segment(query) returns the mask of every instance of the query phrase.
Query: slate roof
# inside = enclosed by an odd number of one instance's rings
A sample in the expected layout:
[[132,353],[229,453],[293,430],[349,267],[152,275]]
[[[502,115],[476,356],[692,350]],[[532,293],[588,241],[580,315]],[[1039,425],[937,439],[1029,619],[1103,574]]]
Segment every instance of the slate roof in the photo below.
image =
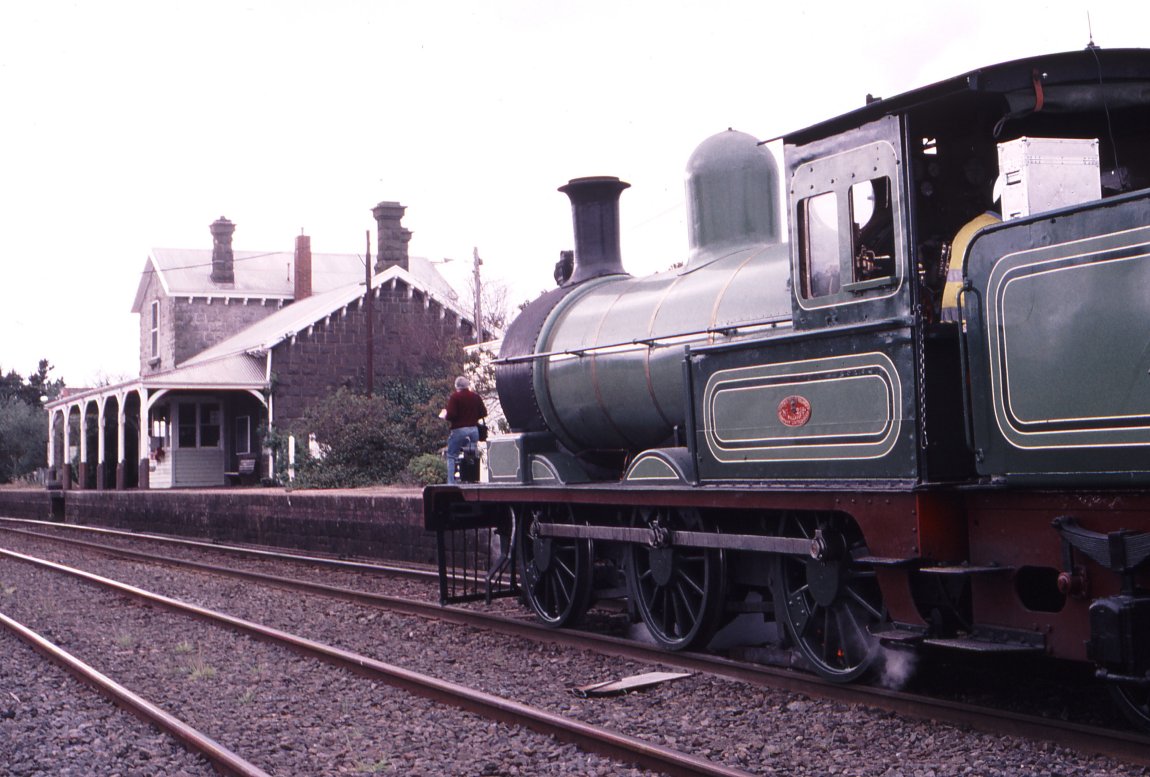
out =
[[[294,297],[293,252],[234,251],[234,284],[215,283],[210,279],[212,254],[211,249],[176,249],[154,248],[145,263],[132,308],[134,314],[141,311],[150,275],[155,275],[167,295],[173,297],[209,297],[219,299],[280,299],[289,301]],[[321,294],[352,283],[362,283],[365,275],[363,257],[353,254],[312,253],[312,289],[314,294]],[[426,287],[441,298],[455,297],[456,293],[430,262],[422,257],[409,257],[410,271],[421,287]]]

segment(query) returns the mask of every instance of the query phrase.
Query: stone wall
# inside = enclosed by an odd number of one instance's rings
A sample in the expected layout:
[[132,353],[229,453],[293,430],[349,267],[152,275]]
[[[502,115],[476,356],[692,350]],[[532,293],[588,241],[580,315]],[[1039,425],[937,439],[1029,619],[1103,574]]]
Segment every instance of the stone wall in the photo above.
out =
[[[278,300],[253,300],[246,302],[234,299],[226,303],[223,299],[198,297],[189,301],[185,298],[166,298],[161,301],[161,317],[166,306],[172,309],[170,321],[174,329],[173,361],[178,365],[216,344],[274,313],[281,308]],[[171,369],[173,364],[169,363],[162,368]]]
[[[64,512],[66,523],[186,536],[229,543],[236,542],[372,559],[436,563],[435,534],[424,531],[421,494],[414,490],[398,490],[388,493],[302,491],[288,492],[281,489],[219,490],[193,491],[134,491],[124,492],[70,491],[65,495]],[[0,490],[0,516],[47,519],[51,510],[48,491]]]
[[[342,386],[362,393],[366,388],[366,318],[361,301],[276,346],[273,351],[272,364],[275,386],[275,426],[289,429],[292,421],[301,417],[307,408]],[[399,280],[380,288],[378,297],[372,301],[375,386],[379,386],[389,379],[422,374],[427,365],[439,361],[448,348],[459,348],[472,336],[470,324],[461,324],[457,315]]]
[[62,494],[58,491],[50,492],[42,488],[16,489],[0,488],[0,517],[5,517],[38,520],[52,520],[52,494]]
[[[220,298],[167,296],[152,273],[144,293],[139,316],[139,332],[140,374],[144,376],[172,369],[184,361],[276,312],[281,306],[281,299],[227,300]],[[158,353],[154,358],[151,353],[151,304],[159,299]]]

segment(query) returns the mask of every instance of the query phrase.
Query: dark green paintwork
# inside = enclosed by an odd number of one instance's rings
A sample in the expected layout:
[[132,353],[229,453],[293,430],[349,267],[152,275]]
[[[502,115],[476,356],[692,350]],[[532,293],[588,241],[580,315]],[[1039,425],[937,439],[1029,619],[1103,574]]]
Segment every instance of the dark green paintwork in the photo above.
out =
[[963,313],[967,324],[979,470],[982,474],[1058,480],[1089,480],[1105,474],[1124,481],[1150,481],[1150,226],[1150,198],[1145,195],[1104,201],[1075,213],[1014,221],[984,231],[972,243],[966,267],[973,289],[963,296]]
[[[846,329],[836,334],[800,334],[693,352],[691,370],[697,429],[694,437],[702,480],[829,479],[912,479],[917,476],[913,362],[910,330],[891,323],[857,331]],[[810,405],[810,419],[800,426],[788,426],[779,414],[779,403],[791,396],[804,398]]]

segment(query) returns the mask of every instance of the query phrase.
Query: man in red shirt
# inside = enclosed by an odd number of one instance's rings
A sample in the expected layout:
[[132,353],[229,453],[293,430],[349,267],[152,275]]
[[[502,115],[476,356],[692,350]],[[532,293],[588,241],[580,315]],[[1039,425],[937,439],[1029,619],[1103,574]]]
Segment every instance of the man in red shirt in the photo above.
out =
[[455,483],[456,463],[464,446],[475,446],[479,440],[478,421],[486,416],[487,411],[482,399],[478,394],[470,390],[470,383],[466,377],[460,376],[455,381],[455,391],[450,395],[444,416],[451,426],[447,447],[447,484]]

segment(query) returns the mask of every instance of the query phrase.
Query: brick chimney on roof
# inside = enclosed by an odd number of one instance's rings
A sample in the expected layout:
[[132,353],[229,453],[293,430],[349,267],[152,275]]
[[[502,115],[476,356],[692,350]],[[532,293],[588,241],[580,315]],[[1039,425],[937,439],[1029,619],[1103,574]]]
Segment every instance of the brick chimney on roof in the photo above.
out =
[[374,266],[375,273],[381,272],[391,266],[398,265],[405,270],[409,269],[408,254],[408,246],[412,233],[400,224],[406,208],[397,202],[381,202],[371,210],[377,222],[378,243],[377,260]]
[[210,230],[213,237],[212,269],[210,278],[213,282],[223,284],[234,284],[234,257],[232,249],[232,237],[236,225],[222,216],[210,225]]
[[302,234],[296,237],[294,267],[294,301],[298,302],[312,295],[312,258],[310,242],[310,236]]

